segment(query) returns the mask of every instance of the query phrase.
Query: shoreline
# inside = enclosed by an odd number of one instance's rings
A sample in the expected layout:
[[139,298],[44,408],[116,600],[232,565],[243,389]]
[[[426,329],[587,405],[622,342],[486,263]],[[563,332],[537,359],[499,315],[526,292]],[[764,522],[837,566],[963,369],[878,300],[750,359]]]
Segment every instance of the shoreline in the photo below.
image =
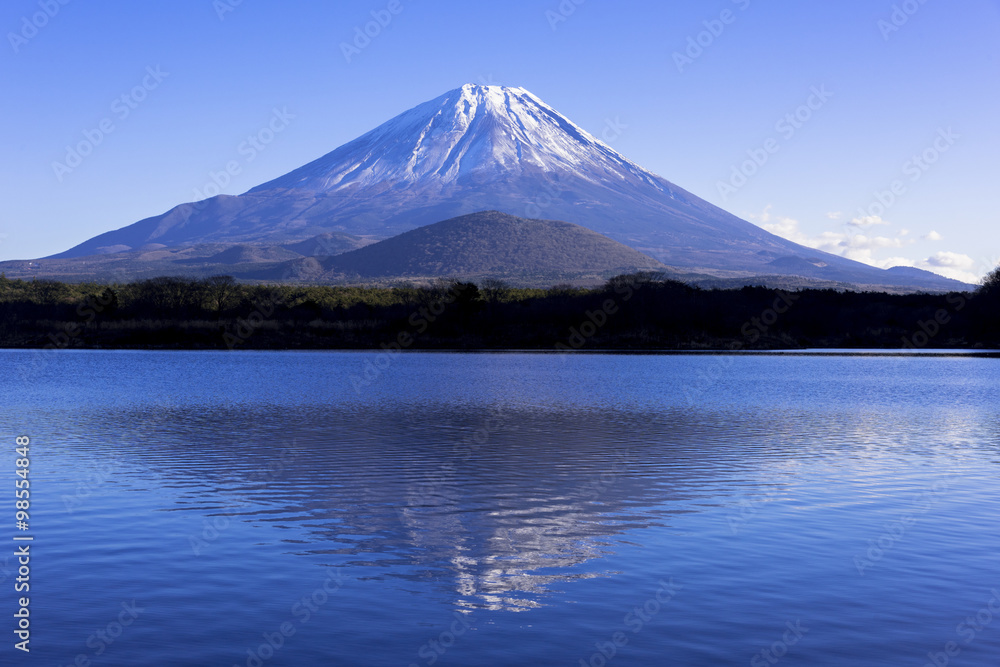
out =
[[249,347],[237,350],[220,347],[149,346],[119,347],[90,347],[84,346],[63,348],[27,346],[23,347],[0,347],[0,352],[30,351],[35,350],[61,352],[164,352],[281,353],[317,353],[398,354],[452,354],[573,355],[658,356],[770,356],[793,357],[967,357],[1000,358],[1000,349],[954,348],[940,348],[917,350],[894,348],[815,348],[793,349],[784,348],[743,350],[721,349],[626,349],[619,348],[578,350],[539,349],[535,348],[415,348],[399,350],[388,350],[376,348],[259,348]]

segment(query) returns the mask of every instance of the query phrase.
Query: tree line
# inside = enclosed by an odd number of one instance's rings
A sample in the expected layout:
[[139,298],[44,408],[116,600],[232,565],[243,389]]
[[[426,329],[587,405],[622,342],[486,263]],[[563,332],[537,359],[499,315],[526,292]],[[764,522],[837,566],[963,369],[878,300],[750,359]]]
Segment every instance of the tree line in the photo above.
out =
[[405,283],[384,287],[275,285],[240,284],[228,276],[194,279],[167,277],[113,284],[12,280],[0,275],[0,347],[70,348],[369,349],[529,349],[552,350],[653,349],[904,348],[911,349],[994,347],[1000,345],[1000,268],[989,275],[977,291],[942,294],[894,294],[824,290],[783,291],[759,287],[725,290],[703,290],[649,272],[618,276],[597,287],[516,288],[494,279],[474,283],[443,279],[424,287]]

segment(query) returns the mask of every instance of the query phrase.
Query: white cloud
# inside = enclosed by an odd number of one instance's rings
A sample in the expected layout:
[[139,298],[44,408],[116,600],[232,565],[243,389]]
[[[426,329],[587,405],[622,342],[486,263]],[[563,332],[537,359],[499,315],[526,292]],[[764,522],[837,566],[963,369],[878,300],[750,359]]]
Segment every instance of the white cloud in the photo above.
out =
[[[769,205],[760,215],[750,217],[765,230],[802,245],[863,262],[875,266],[879,265],[873,255],[874,251],[885,248],[901,248],[914,242],[905,240],[899,236],[892,238],[885,236],[871,236],[861,233],[835,232],[826,231],[816,236],[809,236],[800,230],[798,221],[788,217],[776,217],[771,214]],[[868,220],[867,226],[886,223]]]
[[890,268],[894,266],[904,266],[918,268],[933,272],[945,277],[976,285],[981,278],[973,271],[977,268],[975,260],[966,255],[952,252],[940,252],[923,260],[916,260],[900,257],[892,257],[878,264],[883,268]]
[[974,271],[977,267],[977,263],[971,256],[948,251],[942,251],[935,254],[920,263],[920,267],[963,282],[975,284],[979,282],[980,278]]
[[838,212],[828,212],[826,215],[827,218],[833,220],[839,220],[843,216],[842,212],[836,211]]
[[805,236],[801,234],[798,228],[799,223],[795,219],[784,217],[780,217],[776,218],[771,215],[771,207],[769,204],[760,215],[752,215],[748,216],[764,229],[772,233],[783,237],[798,243],[804,244]]
[[874,257],[875,251],[888,248],[902,248],[913,243],[912,239],[908,241],[900,237],[870,236],[859,234],[852,236],[842,233],[843,238],[836,243],[820,248],[829,252],[833,252],[848,258],[875,266],[879,266],[881,262]]
[[[876,216],[856,218],[845,224],[843,232],[825,231],[813,237],[801,231],[799,221],[791,218],[772,215],[769,205],[761,214],[747,216],[763,229],[799,244],[884,269],[896,266],[904,266],[928,270],[943,276],[968,283],[975,284],[979,282],[979,276],[975,271],[983,268],[972,258],[963,254],[947,251],[938,252],[922,261],[899,256],[882,259],[875,257],[877,252],[887,249],[901,249],[916,243],[916,239],[908,238],[910,230],[900,229],[895,236],[875,235],[861,231],[875,226],[891,224]],[[944,239],[941,235],[933,231],[921,238],[930,241],[938,241]]]
[[865,228],[880,225],[889,225],[889,222],[876,215],[870,215],[852,219],[848,224],[859,227]]
[[919,268],[914,260],[903,257],[891,257],[881,262],[881,268],[890,268],[899,266],[915,268]]
[[935,266],[962,269],[972,269],[975,265],[975,260],[967,255],[946,251],[942,251],[929,258],[928,262]]

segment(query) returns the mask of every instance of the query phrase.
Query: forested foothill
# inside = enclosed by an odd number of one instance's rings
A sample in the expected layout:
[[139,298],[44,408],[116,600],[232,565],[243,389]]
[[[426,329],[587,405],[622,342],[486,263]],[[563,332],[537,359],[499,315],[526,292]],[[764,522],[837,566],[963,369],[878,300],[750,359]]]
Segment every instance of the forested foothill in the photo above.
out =
[[650,272],[619,276],[600,287],[515,288],[499,280],[468,282],[442,280],[423,286],[402,283],[389,287],[310,286],[240,284],[227,275],[198,280],[164,277],[128,283],[109,284],[14,280],[0,276],[0,346],[10,348],[349,349],[525,349],[559,351],[590,350],[752,350],[818,348],[869,349],[1000,348],[1000,268],[989,275],[977,291],[942,294],[894,294],[824,290],[783,291],[759,287],[724,290],[699,289]]

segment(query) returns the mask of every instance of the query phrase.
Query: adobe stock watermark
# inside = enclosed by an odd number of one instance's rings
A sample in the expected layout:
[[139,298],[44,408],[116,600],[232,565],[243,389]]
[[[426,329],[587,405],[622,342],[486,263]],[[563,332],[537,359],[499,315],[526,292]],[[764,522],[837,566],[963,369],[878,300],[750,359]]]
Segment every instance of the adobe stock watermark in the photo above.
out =
[[[253,500],[245,495],[234,498],[226,507],[229,511],[217,514],[211,517],[204,517],[201,531],[188,536],[188,540],[194,555],[199,556],[220,539],[222,535],[232,524],[236,517],[236,510],[253,505]],[[293,442],[293,446],[282,450],[277,459],[264,468],[259,469],[248,475],[245,485],[247,492],[259,492],[265,490],[270,483],[281,478],[285,471],[285,464],[289,465],[295,461],[300,451]]]
[[383,9],[373,10],[369,13],[373,19],[361,25],[355,26],[353,39],[349,42],[340,42],[340,49],[349,65],[356,56],[360,55],[392,22],[404,9],[402,0],[390,0]]
[[261,667],[285,646],[288,639],[294,636],[300,627],[305,625],[343,586],[344,578],[341,567],[331,569],[320,585],[291,605],[291,618],[280,623],[273,632],[263,632],[261,636],[264,641],[257,646],[246,649],[246,660],[242,663],[234,663],[232,667]]
[[[763,310],[760,315],[749,319],[742,326],[740,331],[745,341],[735,341],[729,345],[729,349],[734,352],[742,350],[760,340],[794,305],[802,296],[798,294],[775,290],[776,296],[771,306]],[[693,383],[685,386],[683,392],[689,406],[694,406],[699,396],[710,389],[727,373],[734,362],[735,356],[730,354],[713,355],[714,363],[712,367],[698,372],[697,384]]]
[[[996,614],[1000,613],[1000,591],[995,588],[989,590],[992,596],[983,607],[957,624],[955,632],[961,639],[963,644],[968,646],[991,624]],[[927,653],[928,661],[923,667],[947,667],[953,658],[959,655],[963,650],[957,641],[949,641],[944,644],[943,650],[936,653],[932,651]]]
[[482,86],[497,86],[502,85],[496,81],[492,72],[483,75],[483,74],[478,75],[477,80],[478,84]]
[[[436,472],[427,472],[420,481],[409,485],[406,494],[406,506],[398,509],[401,521],[406,524],[413,509],[430,505],[459,470],[455,463],[449,461],[441,463]],[[509,419],[502,406],[496,406],[491,408],[483,422],[476,430],[466,433],[462,440],[453,444],[451,453],[463,463],[467,461],[491,440],[493,434],[501,430],[511,428],[507,423]]]
[[931,143],[921,151],[915,153],[901,165],[901,177],[893,180],[887,188],[876,190],[873,194],[873,199],[867,207],[859,207],[857,214],[858,219],[882,217],[910,190],[907,183],[916,184],[957,142],[962,137],[949,128],[938,128],[937,134]]
[[105,484],[123,463],[117,459],[108,459],[98,468],[81,479],[77,485],[74,494],[62,494],[62,499],[64,506],[64,511],[71,514]]
[[982,256],[979,258],[975,272],[977,275],[982,276],[981,280],[986,277],[995,270],[1000,268],[1000,255],[995,255],[993,256]]
[[[644,628],[676,595],[678,591],[683,590],[684,586],[676,583],[670,577],[667,581],[659,580],[658,587],[653,595],[641,605],[636,606],[624,616],[622,622],[627,630],[635,635],[641,632]],[[620,649],[629,643],[630,637],[623,631],[615,631],[607,641],[594,643],[596,651],[591,654],[588,659],[580,658],[578,662],[580,667],[605,667],[617,654]]]
[[[606,325],[610,317],[614,315],[619,311],[619,307],[614,299],[609,298],[602,303],[601,307],[585,313],[586,319],[576,327],[570,327],[566,343],[557,342],[553,348],[562,354],[581,349],[602,327]],[[624,297],[622,301],[628,301]]]
[[356,394],[360,395],[363,388],[373,383],[389,368],[400,353],[414,344],[419,336],[427,331],[445,312],[450,304],[454,303],[467,288],[468,284],[456,283],[449,286],[446,292],[411,313],[407,321],[412,330],[400,330],[394,340],[380,345],[381,351],[377,353],[375,360],[365,359],[361,375],[351,374],[350,381]]
[[785,624],[787,628],[782,635],[781,639],[772,643],[769,647],[761,650],[751,658],[750,663],[752,667],[765,667],[776,664],[809,632],[809,628],[802,626],[802,621],[797,619],[794,623],[790,621]]
[[231,329],[227,326],[226,330],[222,333],[222,338],[229,350],[233,350],[238,346],[244,344],[259,328],[263,327],[268,318],[272,315],[277,307],[284,304],[284,299],[280,292],[274,292],[266,299],[254,302],[254,309],[245,319],[237,318],[235,327]]
[[[691,65],[706,52],[725,31],[728,26],[736,22],[738,15],[731,9],[727,9],[721,11],[718,18],[706,20],[702,22],[704,29],[694,35],[688,36],[686,48],[682,51],[674,51],[672,57],[679,73],[683,74],[685,68]],[[744,11],[750,7],[752,0],[730,0],[740,11]]]
[[600,137],[603,142],[609,145],[613,143],[622,136],[624,132],[629,126],[621,121],[620,116],[615,116],[614,120],[606,117],[604,126],[601,131]]
[[880,18],[877,22],[877,26],[882,36],[884,41],[888,42],[892,34],[899,31],[916,14],[928,0],[904,0],[901,4],[893,4],[891,13],[888,19]]
[[554,184],[546,181],[542,187],[543,192],[537,196],[525,206],[524,217],[531,219],[537,219],[543,214],[543,210],[549,207],[558,200],[562,190]]
[[5,583],[10,578],[17,573],[18,557],[16,553],[9,551],[0,564],[0,584]]
[[727,523],[732,535],[737,535],[744,526],[757,515],[761,508],[763,507],[779,494],[771,488],[767,493],[758,495],[751,498],[741,498],[738,504],[739,512],[734,511],[727,516]]
[[[571,326],[565,343],[557,341],[554,346],[554,350],[563,354],[581,349],[602,328],[608,323],[610,317],[618,313],[620,309],[618,298],[623,303],[628,302],[638,290],[649,284],[647,280],[652,274],[640,273],[622,277],[613,278],[610,284],[616,297],[603,300],[599,308],[589,311],[585,311],[585,319],[577,326]],[[564,363],[567,358],[563,357]]]
[[111,293],[109,287],[101,296],[90,295],[77,307],[76,313],[84,322],[71,322],[67,323],[54,333],[48,334],[49,343],[45,344],[43,348],[36,348],[32,351],[30,363],[21,364],[18,370],[22,381],[26,381],[47,366],[58,350],[66,349],[77,345],[86,327],[96,319],[106,308],[110,307],[116,297]]
[[454,611],[453,619],[449,626],[435,637],[422,645],[417,652],[419,657],[427,662],[409,663],[409,667],[422,667],[422,665],[433,665],[471,629],[471,622],[474,616],[473,612],[469,611],[465,613]]
[[946,299],[950,308],[937,309],[932,319],[922,320],[917,323],[918,330],[914,331],[911,335],[902,337],[902,349],[909,350],[917,350],[927,347],[934,338],[941,332],[943,327],[950,323],[952,319],[952,308],[956,314],[967,306],[967,299],[961,294],[947,294]]
[[544,15],[552,31],[555,32],[560,24],[566,21],[576,12],[578,7],[586,2],[586,0],[562,0],[554,10],[550,9],[546,10]]
[[75,656],[73,661],[65,667],[88,667],[99,662],[97,659],[104,655],[109,649],[124,633],[127,628],[133,624],[146,609],[138,604],[134,598],[130,601],[121,601],[121,610],[114,619],[107,623],[105,627],[98,629],[88,636],[85,642],[85,646],[92,650],[92,654],[80,653]]
[[929,489],[922,492],[914,498],[910,511],[904,512],[895,521],[884,523],[882,532],[877,539],[868,539],[868,549],[860,555],[856,555],[853,560],[858,573],[862,576],[886,557],[904,537],[907,531],[918,522],[919,516],[925,513],[935,506],[940,500],[940,494],[950,487],[946,482],[936,482]]
[[[545,182],[542,186],[542,193],[526,204],[524,218],[539,218],[545,209],[549,207],[558,200],[560,195],[563,190],[558,183]],[[629,126],[621,120],[619,116],[605,118],[604,125],[601,129],[599,136],[602,141],[609,146],[618,140]]]
[[226,17],[226,14],[233,12],[236,8],[242,4],[243,0],[213,0],[213,7],[219,20],[224,21]]
[[767,164],[771,157],[780,151],[782,145],[781,141],[790,141],[834,95],[825,85],[812,86],[805,102],[776,121],[773,129],[780,135],[780,139],[773,137],[768,138],[761,147],[746,150],[748,158],[738,165],[732,165],[730,177],[726,181],[718,180],[716,186],[723,202],[727,202],[730,196],[737,193],[741,189]]
[[169,76],[169,72],[164,72],[158,66],[146,66],[146,73],[139,84],[113,100],[110,106],[111,115],[104,118],[94,128],[82,130],[83,139],[72,146],[66,146],[66,153],[62,162],[52,161],[52,168],[57,180],[61,183],[67,175],[71,173],[83,163],[84,159],[93,153],[97,146],[101,145],[107,137],[117,129],[115,119],[120,122],[126,120],[148,97],[149,93],[159,87],[163,80]]
[[231,160],[227,162],[223,169],[217,172],[209,170],[208,179],[202,188],[195,188],[194,193],[196,205],[205,200],[217,196],[232,182],[232,178],[241,174],[245,165],[250,164],[275,140],[276,136],[285,130],[297,116],[288,112],[287,107],[280,109],[274,107],[269,121],[256,132],[247,136],[236,148],[237,154],[241,156],[241,160]]
[[631,452],[627,449],[623,451],[615,451],[616,461],[612,463],[609,469],[592,479],[586,484],[579,487],[580,499],[586,501],[596,501],[616,484],[629,470]]
[[59,13],[62,7],[68,4],[72,0],[39,0],[38,6],[41,10],[28,15],[22,16],[20,28],[17,33],[10,31],[7,36],[10,44],[15,54],[32,39]]

